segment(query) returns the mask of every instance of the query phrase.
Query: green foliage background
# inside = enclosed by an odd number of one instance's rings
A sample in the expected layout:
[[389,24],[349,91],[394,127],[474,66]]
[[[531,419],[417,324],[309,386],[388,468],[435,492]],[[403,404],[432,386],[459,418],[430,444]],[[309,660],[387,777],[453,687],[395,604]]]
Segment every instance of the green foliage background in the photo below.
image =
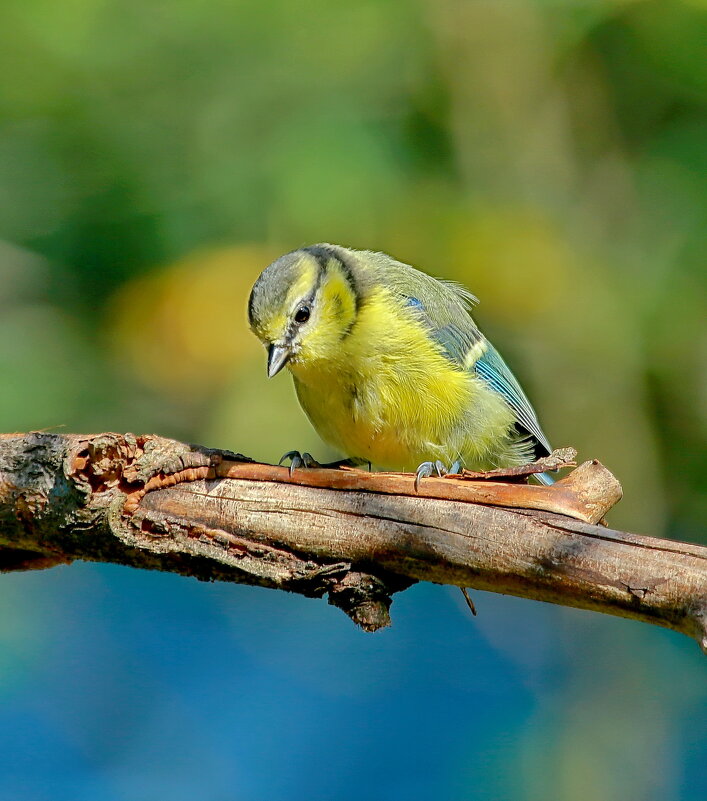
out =
[[[626,495],[610,522],[637,531],[704,542],[707,516],[705,438],[707,407],[705,300],[707,13],[703,1],[576,0],[306,2],[199,0],[4,0],[0,22],[0,429],[9,431],[61,426],[67,431],[151,431],[273,459],[292,447],[328,454],[304,420],[285,377],[266,382],[263,352],[247,330],[244,305],[252,281],[274,255],[318,240],[383,250],[437,275],[460,280],[482,299],[476,317],[525,384],[553,444],[577,446],[581,458],[599,458],[621,478]],[[547,674],[562,660],[557,690],[535,689],[537,729],[520,720],[502,762],[523,779],[506,785],[494,771],[478,772],[462,755],[426,796],[535,799],[704,798],[693,710],[705,710],[704,669],[688,643],[634,624],[591,619],[567,609],[541,613],[494,598],[483,600],[499,630],[481,622],[473,634],[492,649],[475,670],[494,674],[496,658],[524,669]],[[7,577],[0,585],[5,607],[19,610],[5,625],[7,692],[14,697],[19,672],[41,664],[48,623],[32,602],[126,580],[122,571],[76,566],[59,578]],[[529,667],[514,650],[507,627],[538,613],[549,653]],[[232,589],[254,614],[284,614],[294,599],[262,601],[262,592]],[[123,798],[90,757],[78,773],[98,778],[98,798]],[[330,612],[311,602],[302,608],[302,632],[321,625]],[[376,648],[355,638],[333,673]],[[237,780],[214,798],[274,798],[263,790],[237,791]],[[168,583],[174,597],[207,589]],[[603,679],[593,665],[600,650],[608,661]],[[476,627],[459,616],[449,626]],[[468,710],[485,704],[482,690]],[[429,605],[430,587],[416,597]]]

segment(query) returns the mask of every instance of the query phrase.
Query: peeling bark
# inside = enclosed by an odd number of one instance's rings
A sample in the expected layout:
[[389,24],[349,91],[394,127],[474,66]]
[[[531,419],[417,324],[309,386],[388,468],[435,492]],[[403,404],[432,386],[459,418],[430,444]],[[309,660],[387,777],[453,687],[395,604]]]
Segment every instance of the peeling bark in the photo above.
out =
[[504,593],[623,616],[672,628],[696,639],[707,651],[707,547],[631,534],[594,525],[621,496],[620,484],[599,462],[586,462],[551,488],[522,483],[530,473],[570,465],[575,453],[569,448],[526,468],[423,481],[416,493],[413,476],[349,470],[308,469],[295,471],[256,463],[238,454],[193,446],[158,437],[109,434],[84,436],[35,433],[0,435],[0,571],[40,569],[81,559],[171,571],[207,580],[223,580],[282,589],[316,597],[325,596],[367,631],[388,625],[391,596],[420,580]]

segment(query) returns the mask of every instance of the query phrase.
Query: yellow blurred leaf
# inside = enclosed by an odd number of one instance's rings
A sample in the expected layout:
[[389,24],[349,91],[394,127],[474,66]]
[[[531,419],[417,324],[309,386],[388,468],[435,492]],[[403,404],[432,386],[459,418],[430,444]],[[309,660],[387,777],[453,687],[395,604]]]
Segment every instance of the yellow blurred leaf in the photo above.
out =
[[261,353],[262,348],[248,329],[246,309],[250,289],[259,274],[278,253],[263,246],[253,245],[196,252],[173,264],[132,281],[122,287],[108,306],[107,335],[112,346],[131,371],[147,384],[159,389],[184,389],[188,383],[190,396],[202,396],[228,381],[237,366]]

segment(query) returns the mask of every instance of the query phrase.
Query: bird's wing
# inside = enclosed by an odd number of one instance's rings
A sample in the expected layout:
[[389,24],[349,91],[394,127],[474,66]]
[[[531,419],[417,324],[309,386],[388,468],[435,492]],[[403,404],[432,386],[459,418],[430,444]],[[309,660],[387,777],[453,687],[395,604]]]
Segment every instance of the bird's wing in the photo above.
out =
[[486,341],[486,348],[482,355],[477,359],[473,367],[474,371],[497,392],[502,395],[514,412],[518,424],[530,434],[549,454],[552,450],[546,437],[541,428],[535,412],[533,408],[515,377],[500,355],[492,345]]
[[457,366],[472,371],[505,400],[514,413],[518,428],[535,439],[541,449],[552,452],[548,440],[541,428],[534,410],[515,377],[500,355],[478,329],[471,315],[471,310],[477,299],[459,284],[437,279],[382,254],[367,252],[380,281],[402,300],[429,330],[431,338],[438,343],[446,357]]
[[438,280],[407,266],[397,263],[393,270],[386,270],[386,278],[392,279],[392,287],[406,302],[429,328],[431,337],[438,343],[449,360],[465,369],[472,370],[506,401],[514,413],[519,429],[535,438],[541,449],[551,452],[551,447],[540,425],[533,407],[513,374],[500,355],[478,329],[471,315],[471,309],[477,299],[463,287],[455,283]]

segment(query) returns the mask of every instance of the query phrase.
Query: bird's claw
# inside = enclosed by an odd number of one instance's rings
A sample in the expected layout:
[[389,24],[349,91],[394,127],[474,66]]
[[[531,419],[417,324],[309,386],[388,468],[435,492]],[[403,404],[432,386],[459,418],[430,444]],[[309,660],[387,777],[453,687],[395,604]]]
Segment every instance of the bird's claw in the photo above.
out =
[[284,454],[278,462],[278,466],[288,459],[290,460],[289,472],[291,477],[294,475],[294,471],[299,468],[317,468],[322,466],[312,457],[311,453],[305,452],[301,453],[295,449]]
[[446,471],[441,461],[438,460],[434,462],[430,461],[423,462],[419,465],[416,471],[415,488],[416,492],[419,491],[419,484],[422,478],[431,477],[435,472],[438,476],[442,476]]
[[419,485],[422,478],[430,477],[435,474],[440,477],[451,475],[458,475],[461,471],[461,464],[457,459],[448,470],[440,459],[435,461],[427,461],[420,464],[416,470],[415,487],[415,492],[419,491]]

